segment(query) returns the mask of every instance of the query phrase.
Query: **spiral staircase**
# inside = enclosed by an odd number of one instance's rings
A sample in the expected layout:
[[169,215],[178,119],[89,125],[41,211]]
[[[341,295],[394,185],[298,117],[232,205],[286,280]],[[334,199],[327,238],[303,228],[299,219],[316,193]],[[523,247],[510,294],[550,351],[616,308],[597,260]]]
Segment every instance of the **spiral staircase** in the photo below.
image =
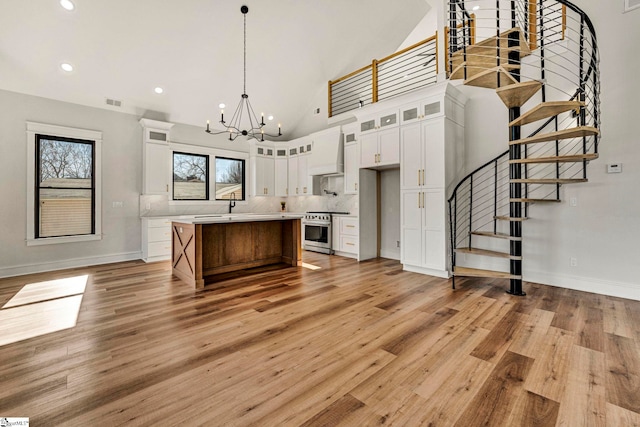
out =
[[[451,260],[454,290],[457,277],[467,276],[510,279],[510,294],[522,296],[523,228],[525,220],[534,220],[537,209],[552,209],[549,205],[562,202],[562,186],[588,182],[587,171],[589,162],[598,159],[598,144],[600,135],[598,54],[595,30],[588,16],[574,4],[564,0],[536,0],[496,1],[495,9],[478,10],[474,16],[466,9],[464,0],[451,0],[449,4],[448,55],[448,73],[451,80],[463,79],[463,85],[493,89],[509,111],[508,149],[476,169],[458,183],[449,200]],[[474,42],[478,35],[486,36],[479,42]]]

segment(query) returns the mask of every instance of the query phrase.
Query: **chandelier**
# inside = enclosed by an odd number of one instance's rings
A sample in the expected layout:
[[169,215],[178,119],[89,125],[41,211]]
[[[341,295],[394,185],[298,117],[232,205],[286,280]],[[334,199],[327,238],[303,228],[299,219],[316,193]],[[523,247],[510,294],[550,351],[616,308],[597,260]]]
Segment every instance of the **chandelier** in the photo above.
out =
[[[244,72],[243,91],[240,102],[237,107],[229,123],[225,122],[224,117],[224,110],[221,110],[221,118],[219,122],[227,129],[219,132],[211,132],[209,120],[207,122],[206,132],[213,135],[225,133],[229,134],[229,140],[234,141],[239,135],[250,137],[260,141],[264,141],[264,136],[277,137],[282,135],[280,123],[278,126],[278,134],[274,135],[266,134],[264,130],[264,114],[261,114],[261,120],[259,121],[251,106],[246,90],[246,15],[250,9],[244,4],[241,8],[244,20]],[[243,120],[243,116],[246,112],[247,119]]]

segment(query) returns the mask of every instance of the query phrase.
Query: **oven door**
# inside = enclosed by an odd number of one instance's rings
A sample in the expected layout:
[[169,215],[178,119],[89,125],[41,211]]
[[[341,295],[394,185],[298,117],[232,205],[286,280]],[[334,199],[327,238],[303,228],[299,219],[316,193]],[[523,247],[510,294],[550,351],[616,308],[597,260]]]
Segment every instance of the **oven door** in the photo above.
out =
[[305,250],[316,251],[326,253],[331,253],[331,223],[304,222],[304,241],[303,246]]

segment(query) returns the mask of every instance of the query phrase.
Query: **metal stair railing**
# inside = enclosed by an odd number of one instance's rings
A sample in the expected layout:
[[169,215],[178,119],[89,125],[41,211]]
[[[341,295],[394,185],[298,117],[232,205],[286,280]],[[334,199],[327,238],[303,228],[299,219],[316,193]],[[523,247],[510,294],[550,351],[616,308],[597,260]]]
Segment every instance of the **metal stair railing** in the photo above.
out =
[[[585,105],[576,111],[566,112],[549,118],[541,124],[522,125],[522,135],[530,136],[582,126],[600,127],[600,84],[598,67],[599,59],[595,30],[589,17],[578,7],[565,0],[496,0],[495,9],[474,10],[475,38],[473,42],[465,29],[470,16],[466,10],[464,0],[449,0],[449,28],[457,30],[449,31],[448,72],[452,71],[453,58],[461,54],[465,63],[467,51],[473,44],[493,36],[496,40],[495,55],[482,53],[488,63],[505,64],[500,53],[500,35],[512,28],[518,28],[531,51],[529,56],[508,61],[520,67],[512,73],[518,81],[537,80],[543,83],[542,90],[523,106],[523,112],[541,102],[555,100],[581,100]],[[500,232],[494,218],[509,212],[508,150],[470,173],[457,184],[449,199],[450,254],[452,271],[456,265],[456,247],[472,247],[474,231]],[[550,157],[578,154],[597,154],[600,134],[591,136],[551,141],[522,146],[520,158]],[[587,160],[580,162],[519,164],[521,177],[526,178],[586,178]],[[523,184],[522,198],[560,200],[560,184],[553,186],[542,184]],[[528,216],[529,204],[525,203],[524,216]]]

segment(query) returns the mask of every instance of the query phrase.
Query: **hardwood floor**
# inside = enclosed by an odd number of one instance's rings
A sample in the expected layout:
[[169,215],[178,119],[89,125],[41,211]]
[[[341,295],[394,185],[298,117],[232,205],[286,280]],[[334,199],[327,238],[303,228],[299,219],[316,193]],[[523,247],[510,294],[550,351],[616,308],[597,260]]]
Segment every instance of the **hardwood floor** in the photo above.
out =
[[[525,298],[506,295],[506,279],[457,279],[455,292],[446,280],[402,271],[399,262],[381,259],[359,263],[350,259],[305,252],[302,260],[321,269],[291,268],[231,279],[197,291],[172,276],[170,263],[129,262],[0,280],[0,319],[11,328],[0,329],[5,344],[0,346],[0,416],[30,416],[31,425],[99,426],[106,425],[313,426],[357,426],[380,425],[409,426],[517,426],[587,425],[640,426],[640,302],[527,283]],[[67,291],[40,285],[13,298],[27,284],[88,274],[85,291],[75,280]],[[34,331],[29,319],[46,317],[50,317]],[[65,321],[59,322],[62,305]]]

